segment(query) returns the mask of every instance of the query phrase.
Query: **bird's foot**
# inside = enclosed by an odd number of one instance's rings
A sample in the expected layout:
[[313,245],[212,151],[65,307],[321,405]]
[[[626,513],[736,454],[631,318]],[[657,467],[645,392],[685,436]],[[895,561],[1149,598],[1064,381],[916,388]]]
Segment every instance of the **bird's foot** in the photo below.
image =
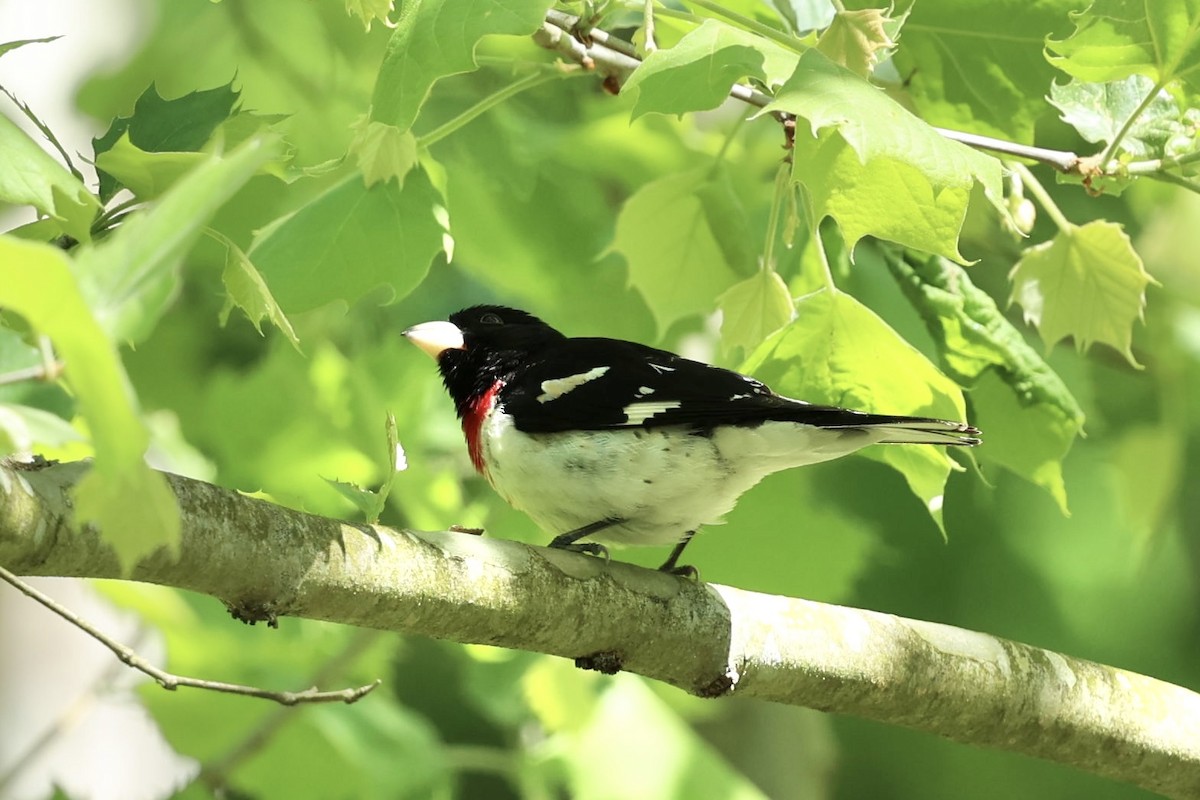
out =
[[675,546],[668,558],[658,569],[665,573],[699,581],[699,571],[691,565],[678,565],[677,563],[683,551],[694,535],[696,531],[690,531],[685,533],[681,539]]
[[552,542],[548,547],[573,552],[582,553],[604,558],[607,562],[610,558],[608,550],[605,546],[598,543],[590,542],[574,542],[559,544]]
[[659,571],[699,582],[699,571],[693,565],[677,565],[669,561],[658,568]]
[[603,519],[556,536],[548,545],[552,548],[588,554],[601,557],[608,561],[609,556],[607,548],[600,544],[592,542],[579,542],[578,540],[604,529],[623,522],[619,519]]

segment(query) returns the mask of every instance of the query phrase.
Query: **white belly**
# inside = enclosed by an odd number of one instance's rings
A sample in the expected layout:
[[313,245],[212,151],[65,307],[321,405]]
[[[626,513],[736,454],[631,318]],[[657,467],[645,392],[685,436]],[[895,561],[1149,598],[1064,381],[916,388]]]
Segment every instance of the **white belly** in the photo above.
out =
[[634,428],[549,434],[528,434],[517,431],[508,415],[494,410],[485,420],[480,436],[488,480],[507,502],[528,514],[546,532],[556,535],[608,518],[624,520],[588,538],[625,544],[658,545],[677,543],[686,532],[722,522],[740,495],[774,471],[839,457],[874,442],[877,437],[862,431],[840,432],[783,422],[770,422],[754,427],[725,427],[711,435],[680,435],[677,428]]

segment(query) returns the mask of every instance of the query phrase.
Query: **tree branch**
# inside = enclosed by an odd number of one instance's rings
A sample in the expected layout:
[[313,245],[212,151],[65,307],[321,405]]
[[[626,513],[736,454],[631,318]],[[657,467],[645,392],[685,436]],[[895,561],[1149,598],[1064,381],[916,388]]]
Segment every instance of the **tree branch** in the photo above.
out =
[[[538,652],[606,664],[666,682],[700,696],[743,695],[863,717],[936,733],[958,741],[1042,757],[1179,798],[1200,797],[1200,695],[1155,679],[975,632],[868,611],[691,582],[635,566],[501,540],[447,532],[421,533],[346,523],[296,512],[195,480],[167,476],[181,506],[183,533],[178,554],[161,550],[135,565],[129,578],[206,593],[224,600],[235,614],[257,620],[286,615]],[[92,529],[72,526],[70,492],[88,469],[75,462],[32,470],[0,465],[0,561],[17,574],[121,578],[115,554]]]
[[[579,22],[578,17],[552,10],[547,13],[543,28],[534,34],[534,40],[541,46],[558,51],[580,64],[616,81],[619,87],[641,61],[633,45],[599,29],[587,30],[586,41],[581,41],[573,35]],[[1076,153],[1031,146],[971,133],[942,128],[934,128],[941,136],[977,149],[986,150],[1050,165],[1061,172],[1086,177],[1101,172],[1094,159],[1082,158]],[[748,85],[734,83],[730,90],[730,96],[759,108],[765,108],[772,100],[771,96]]]

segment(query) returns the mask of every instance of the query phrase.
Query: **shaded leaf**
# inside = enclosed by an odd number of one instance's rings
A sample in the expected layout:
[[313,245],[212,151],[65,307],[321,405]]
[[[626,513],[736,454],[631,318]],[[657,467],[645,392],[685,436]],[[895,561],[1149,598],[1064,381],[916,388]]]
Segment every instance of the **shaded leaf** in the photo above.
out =
[[444,230],[435,217],[435,209],[442,201],[423,170],[416,170],[408,178],[403,189],[391,181],[367,188],[359,176],[351,176],[293,213],[259,233],[249,253],[281,307],[291,313],[307,310],[339,299],[350,303],[378,286],[390,287],[394,300],[405,296],[423,280],[436,254],[442,251]]
[[[93,140],[93,149],[96,159],[116,146],[127,133],[129,142],[139,150],[154,153],[199,151],[222,123],[232,115],[239,96],[230,83],[212,89],[196,91],[168,101],[160,96],[154,83],[136,101],[133,116],[116,118],[104,135]],[[106,202],[123,186],[118,177],[98,168],[101,201]]]
[[641,292],[662,330],[686,315],[710,311],[721,293],[753,269],[753,256],[746,244],[750,239],[747,221],[723,171],[698,170],[663,177],[644,186],[625,202],[618,217],[613,247],[629,261],[629,283]]
[[49,43],[61,38],[61,35],[40,38],[10,41],[0,44],[0,56],[4,55],[29,44],[42,43]]
[[[943,370],[961,384],[970,387],[974,422],[984,433],[984,445],[977,450],[980,461],[997,463],[1046,489],[1066,514],[1067,498],[1060,465],[1084,425],[1084,413],[1063,382],[1001,312],[989,295],[974,286],[965,270],[947,260],[936,257],[925,259],[884,250],[885,261],[923,318],[938,347]],[[1038,445],[1023,450],[1019,443],[1037,440]],[[991,384],[998,377],[1008,394]],[[975,391],[986,372],[988,385]],[[1020,419],[1005,418],[1015,405],[1019,410],[1012,412]]]
[[[1085,8],[1089,0],[993,0],[965,3],[960,0],[921,0],[912,4],[901,43],[894,57],[895,67],[919,116],[930,124],[1033,143],[1035,123],[1046,110],[1043,98],[1056,73],[1043,56],[1045,33],[1061,28],[1069,11]],[[881,5],[877,0],[846,0],[850,8],[868,8]]]

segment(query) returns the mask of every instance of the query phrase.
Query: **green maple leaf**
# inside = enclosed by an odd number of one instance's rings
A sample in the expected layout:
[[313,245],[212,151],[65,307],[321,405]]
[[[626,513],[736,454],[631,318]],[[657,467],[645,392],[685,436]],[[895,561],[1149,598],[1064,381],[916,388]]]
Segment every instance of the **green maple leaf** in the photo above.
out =
[[548,0],[478,0],[468,3],[457,0],[412,0],[404,3],[378,73],[371,103],[371,119],[394,125],[402,131],[410,129],[435,82],[447,76],[475,70],[474,51],[481,38],[491,34],[529,35],[538,29],[552,3]]
[[865,78],[870,76],[876,65],[890,56],[896,45],[896,39],[907,15],[906,11],[898,17],[891,16],[891,9],[866,8],[858,10],[840,10],[818,40],[817,49],[835,62]]
[[1095,341],[1110,345],[1138,367],[1131,350],[1133,324],[1142,318],[1145,302],[1145,286],[1153,281],[1127,236],[1116,223],[1096,221],[1063,230],[1050,241],[1027,249],[1011,273],[1013,285],[1011,300],[1021,304],[1026,321],[1035,325],[1048,349],[1063,338],[1073,337],[1079,350],[1084,351]]
[[1101,82],[1120,80],[1134,74],[1145,75],[1161,86],[1175,79],[1182,79],[1194,89],[1200,89],[1200,7],[1196,3],[1177,0],[1148,0],[1141,2],[1126,0],[1095,0],[1086,11],[1071,14],[1077,28],[1067,39],[1046,41],[1049,62],[1065,72],[1084,81]]
[[[813,402],[880,413],[965,419],[965,405],[960,388],[867,307],[845,293],[822,289],[797,301],[795,320],[766,340],[741,367],[784,394]],[[867,449],[863,454],[899,470],[940,528],[942,524],[942,493],[953,464],[942,448],[899,445]]]
[[981,185],[988,200],[1003,214],[1000,161],[945,138],[872,85],[814,50],[801,57],[796,70],[766,109],[791,112],[808,122],[807,131],[798,125],[792,175],[809,190],[816,221],[828,215],[837,222],[849,247],[868,234],[959,260],[958,239],[975,184]]
[[[1051,84],[1050,102],[1062,111],[1062,120],[1073,126],[1088,142],[1107,143],[1112,141],[1154,88],[1153,80],[1142,75],[1132,75],[1122,80],[1105,83],[1088,83],[1075,80],[1066,85]],[[1134,157],[1143,159],[1160,158],[1165,155],[1168,142],[1174,137],[1186,134],[1182,113],[1176,100],[1164,91],[1157,91],[1149,104],[1143,108],[1123,136],[1120,147]]]
[[761,37],[710,19],[688,33],[672,47],[656,50],[632,73],[622,88],[623,92],[637,91],[633,119],[647,113],[679,114],[716,108],[727,98],[732,84],[744,78],[757,77],[769,85],[781,83],[794,69],[799,57],[796,53]]
[[629,282],[642,293],[662,331],[675,321],[690,314],[710,310],[719,294],[753,270],[754,255],[746,244],[751,238],[745,215],[724,171],[703,169],[667,176],[644,186],[625,203],[618,217],[612,249],[624,255],[629,265]]
[[1063,382],[1006,317],[987,293],[975,287],[964,269],[938,256],[923,260],[886,249],[883,258],[923,318],[938,348],[943,370],[961,384],[969,387],[975,424],[984,431],[984,443],[977,451],[981,465],[997,464],[1046,489],[1066,514],[1067,499],[1061,464],[1084,423],[1084,413]]

